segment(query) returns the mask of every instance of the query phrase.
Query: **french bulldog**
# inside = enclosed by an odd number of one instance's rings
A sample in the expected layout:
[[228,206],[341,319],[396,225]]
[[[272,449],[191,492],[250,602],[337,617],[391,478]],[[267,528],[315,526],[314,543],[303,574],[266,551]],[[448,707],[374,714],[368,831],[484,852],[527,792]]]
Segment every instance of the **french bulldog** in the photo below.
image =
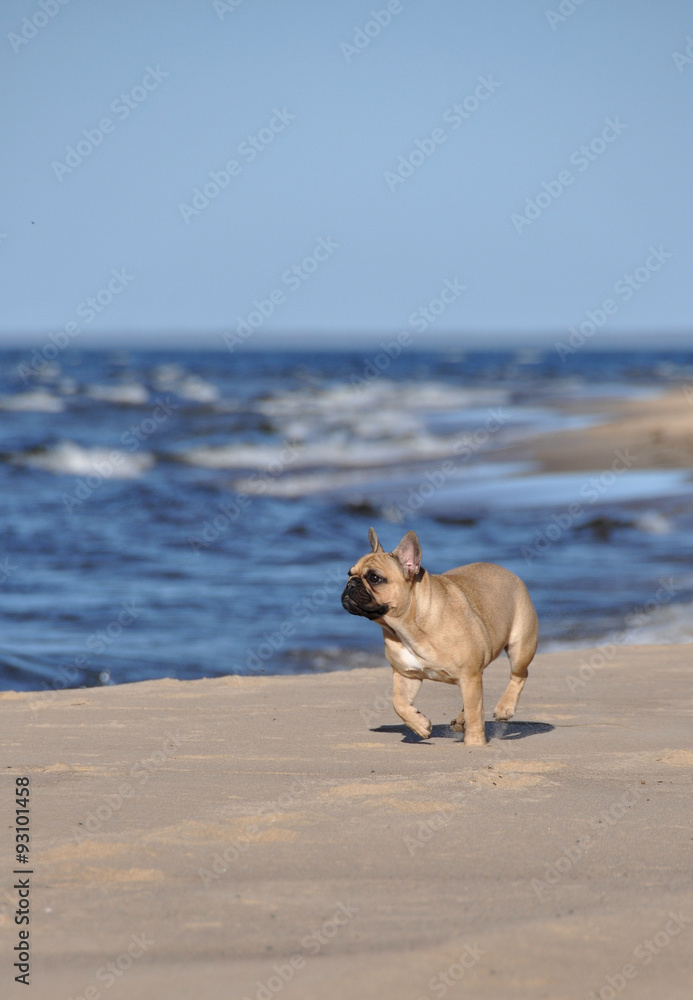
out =
[[367,534],[372,549],[351,567],[341,599],[345,611],[377,622],[382,627],[386,657],[393,669],[393,708],[409,728],[426,740],[431,735],[432,723],[412,705],[424,678],[460,686],[464,708],[451,724],[453,730],[465,733],[465,745],[485,745],[482,672],[505,649],[510,661],[510,682],[494,710],[494,718],[503,721],[513,718],[537,645],[538,619],[526,586],[516,575],[499,565],[480,562],[451,569],[442,574],[429,574],[421,565],[421,547],[414,531],[407,532],[394,551],[386,554],[372,526]]

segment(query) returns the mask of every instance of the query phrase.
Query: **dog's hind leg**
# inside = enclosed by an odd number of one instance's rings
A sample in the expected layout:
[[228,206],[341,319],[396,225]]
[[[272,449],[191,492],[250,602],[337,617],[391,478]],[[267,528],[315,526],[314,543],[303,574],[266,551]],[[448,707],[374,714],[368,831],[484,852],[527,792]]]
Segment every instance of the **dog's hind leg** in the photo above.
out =
[[406,677],[393,668],[393,705],[396,712],[408,727],[424,739],[428,739],[431,735],[432,725],[430,720],[428,719],[413,706],[413,701],[420,688],[422,681],[418,679]]
[[500,721],[507,721],[513,717],[522,691],[528,677],[528,667],[532,660],[536,651],[537,639],[536,614],[534,628],[524,628],[518,635],[514,629],[506,649],[510,661],[511,671],[510,681],[505,691],[501,697],[494,711],[494,718]]

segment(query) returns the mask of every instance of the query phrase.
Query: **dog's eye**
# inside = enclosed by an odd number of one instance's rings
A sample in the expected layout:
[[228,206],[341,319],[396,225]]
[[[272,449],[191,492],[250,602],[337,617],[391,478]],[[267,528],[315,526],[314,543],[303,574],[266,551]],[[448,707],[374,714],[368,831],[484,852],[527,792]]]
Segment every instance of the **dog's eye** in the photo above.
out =
[[374,572],[370,572],[367,576],[367,579],[371,584],[376,585],[381,583],[386,582],[384,579]]

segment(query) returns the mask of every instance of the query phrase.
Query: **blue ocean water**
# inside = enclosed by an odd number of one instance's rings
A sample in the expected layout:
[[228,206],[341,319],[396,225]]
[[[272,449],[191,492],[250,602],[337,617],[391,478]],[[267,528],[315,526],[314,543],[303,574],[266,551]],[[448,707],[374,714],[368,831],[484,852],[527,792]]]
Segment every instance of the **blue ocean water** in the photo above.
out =
[[[388,549],[410,528],[420,535],[426,568],[435,572],[476,560],[499,562],[525,578],[540,615],[542,649],[607,641],[691,641],[693,483],[688,470],[542,474],[522,457],[521,442],[530,436],[600,420],[599,401],[612,397],[643,398],[693,381],[693,352],[613,354],[580,352],[563,364],[555,352],[374,353],[84,352],[65,350],[49,362],[27,350],[0,354],[0,461],[3,549],[0,559],[0,688],[32,689],[118,683],[166,676],[189,678],[235,673],[285,673],[346,668],[383,649],[379,627],[344,613],[339,600],[348,567],[368,548],[366,537],[372,523]],[[510,445],[517,459],[497,461],[494,454]],[[578,412],[583,401],[598,405],[590,416]]]

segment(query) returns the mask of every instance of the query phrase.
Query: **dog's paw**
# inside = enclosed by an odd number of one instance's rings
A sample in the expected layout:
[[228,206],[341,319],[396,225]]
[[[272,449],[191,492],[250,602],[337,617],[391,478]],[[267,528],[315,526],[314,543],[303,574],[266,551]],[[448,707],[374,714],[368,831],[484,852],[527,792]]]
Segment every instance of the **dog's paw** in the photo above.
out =
[[460,715],[451,721],[450,725],[451,729],[455,732],[461,733],[465,731],[465,726],[464,713],[460,713]]
[[501,701],[499,703],[494,711],[494,718],[498,721],[509,721],[514,715],[514,706],[504,705]]
[[408,724],[411,729],[418,735],[424,739],[429,739],[432,731],[432,722],[422,715],[420,713],[417,718]]

